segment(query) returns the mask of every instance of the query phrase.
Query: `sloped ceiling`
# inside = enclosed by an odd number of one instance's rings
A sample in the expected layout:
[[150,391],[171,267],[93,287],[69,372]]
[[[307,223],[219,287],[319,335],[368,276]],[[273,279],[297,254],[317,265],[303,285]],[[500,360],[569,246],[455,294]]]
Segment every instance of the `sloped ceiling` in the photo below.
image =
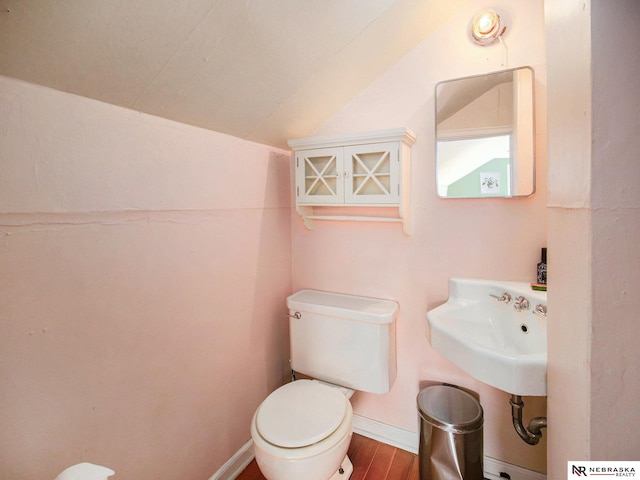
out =
[[287,139],[307,136],[465,4],[468,0],[71,0],[0,0],[0,74],[109,103],[270,145],[285,147]]

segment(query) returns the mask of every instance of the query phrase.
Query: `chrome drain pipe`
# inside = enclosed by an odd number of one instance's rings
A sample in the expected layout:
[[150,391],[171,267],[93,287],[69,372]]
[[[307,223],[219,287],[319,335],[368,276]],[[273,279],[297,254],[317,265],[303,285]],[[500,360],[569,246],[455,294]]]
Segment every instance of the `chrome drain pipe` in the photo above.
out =
[[520,438],[530,445],[537,445],[542,437],[541,429],[547,427],[547,417],[536,417],[530,420],[528,428],[523,425],[522,411],[525,406],[520,395],[511,395],[510,404],[511,404],[513,425]]

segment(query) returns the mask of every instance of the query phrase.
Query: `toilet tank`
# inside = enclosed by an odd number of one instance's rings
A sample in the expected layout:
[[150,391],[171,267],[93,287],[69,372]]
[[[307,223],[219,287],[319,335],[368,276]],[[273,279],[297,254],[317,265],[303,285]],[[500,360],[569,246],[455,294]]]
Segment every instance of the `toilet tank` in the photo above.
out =
[[290,319],[291,368],[296,371],[334,384],[372,393],[385,393],[390,390],[396,376],[396,346],[395,323],[399,306],[395,301],[313,290],[302,290],[286,298]]

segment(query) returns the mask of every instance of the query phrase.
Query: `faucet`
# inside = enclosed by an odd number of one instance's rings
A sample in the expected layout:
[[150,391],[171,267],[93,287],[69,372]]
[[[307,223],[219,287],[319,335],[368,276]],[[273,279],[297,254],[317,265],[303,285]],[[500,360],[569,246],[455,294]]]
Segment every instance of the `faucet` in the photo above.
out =
[[519,312],[523,310],[528,310],[530,307],[530,303],[527,298],[526,298],[522,296],[518,296],[515,300],[514,302],[514,306],[515,310]]

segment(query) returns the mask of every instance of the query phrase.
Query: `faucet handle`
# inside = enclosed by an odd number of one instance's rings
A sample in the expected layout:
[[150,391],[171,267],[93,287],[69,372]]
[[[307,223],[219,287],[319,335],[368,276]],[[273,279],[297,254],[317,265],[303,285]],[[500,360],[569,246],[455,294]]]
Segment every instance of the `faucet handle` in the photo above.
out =
[[547,306],[543,304],[537,304],[533,312],[535,314],[546,318],[547,316]]
[[504,292],[501,296],[490,294],[489,295],[494,298],[499,302],[504,302],[505,304],[509,304],[512,300],[511,296],[508,292]]

